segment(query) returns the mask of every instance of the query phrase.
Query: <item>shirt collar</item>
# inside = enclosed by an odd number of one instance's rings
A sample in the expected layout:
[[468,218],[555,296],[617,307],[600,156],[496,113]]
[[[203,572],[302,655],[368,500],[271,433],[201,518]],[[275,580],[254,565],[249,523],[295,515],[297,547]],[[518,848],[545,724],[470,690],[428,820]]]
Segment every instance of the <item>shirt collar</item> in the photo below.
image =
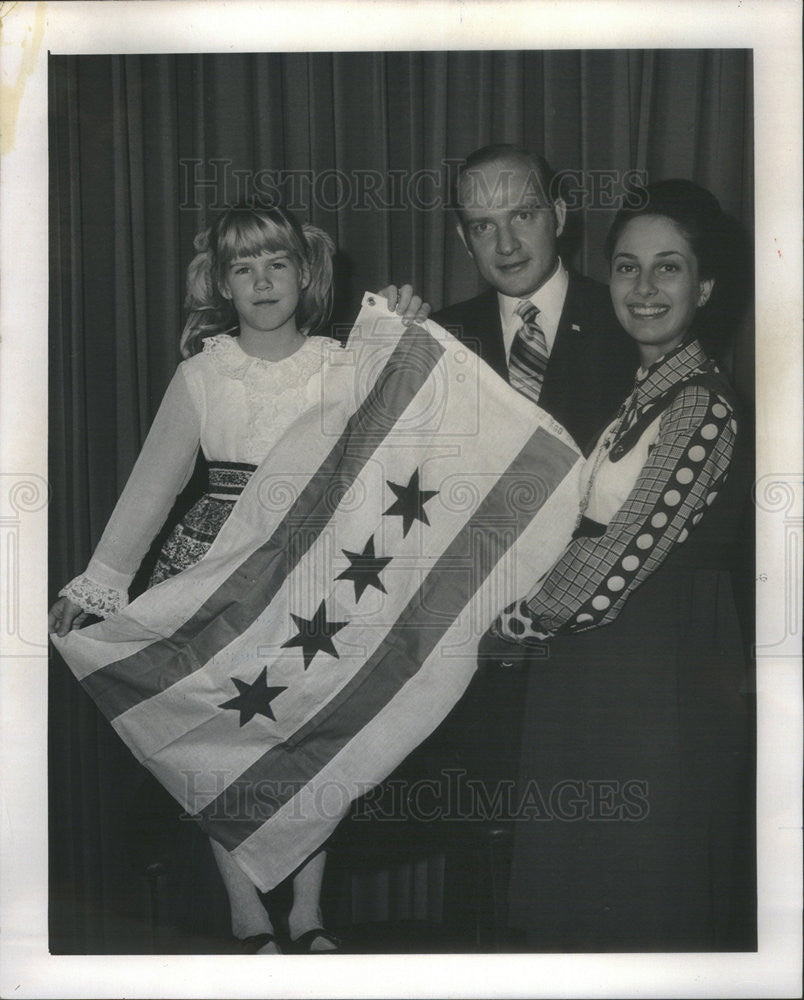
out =
[[661,357],[646,369],[641,367],[637,372],[635,389],[638,402],[645,402],[659,397],[680,381],[697,371],[711,367],[711,363],[696,338],[688,343],[677,347]]
[[[549,327],[554,334],[559,322],[568,286],[568,275],[560,257],[552,274],[528,299],[539,309],[539,324],[542,328]],[[498,292],[499,307],[504,326],[508,327],[515,323],[518,327],[522,322],[515,312],[522,298],[510,297]]]

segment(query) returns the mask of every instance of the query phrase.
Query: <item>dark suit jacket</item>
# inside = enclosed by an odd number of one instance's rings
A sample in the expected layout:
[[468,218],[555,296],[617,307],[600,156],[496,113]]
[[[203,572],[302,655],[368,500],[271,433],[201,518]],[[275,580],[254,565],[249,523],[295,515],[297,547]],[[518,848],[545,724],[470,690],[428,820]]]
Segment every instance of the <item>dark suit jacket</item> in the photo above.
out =
[[[569,284],[553,348],[551,352],[539,401],[539,405],[565,427],[585,454],[589,453],[597,435],[613,416],[630,391],[639,362],[635,345],[616,320],[607,287],[590,279],[569,271]],[[508,371],[496,291],[490,288],[476,297],[443,309],[431,316],[434,321],[447,329],[474,351],[502,377],[508,380]]]

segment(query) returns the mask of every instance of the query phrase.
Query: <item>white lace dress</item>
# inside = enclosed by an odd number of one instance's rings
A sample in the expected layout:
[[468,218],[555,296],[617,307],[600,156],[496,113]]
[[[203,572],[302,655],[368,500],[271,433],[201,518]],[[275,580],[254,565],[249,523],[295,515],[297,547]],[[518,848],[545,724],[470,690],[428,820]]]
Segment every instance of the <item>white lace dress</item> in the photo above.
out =
[[204,351],[180,364],[168,388],[136,463],[86,570],[59,591],[91,613],[105,618],[128,604],[128,589],[144,557],[194,470],[199,447],[210,466],[210,489],[182,520],[165,544],[151,584],[194,563],[206,551],[228,515],[249,475],[301,413],[317,404],[321,394],[321,370],[325,356],[337,342],[326,337],[311,337],[292,355],[279,361],[267,361],[246,355],[233,335],[221,334],[204,340]]

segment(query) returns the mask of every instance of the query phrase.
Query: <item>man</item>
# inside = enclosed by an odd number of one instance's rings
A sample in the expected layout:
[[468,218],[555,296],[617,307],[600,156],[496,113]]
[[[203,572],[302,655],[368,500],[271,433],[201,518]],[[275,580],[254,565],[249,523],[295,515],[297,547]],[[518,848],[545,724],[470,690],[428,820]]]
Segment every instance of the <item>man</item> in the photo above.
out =
[[[607,287],[568,269],[558,254],[558,241],[564,229],[567,207],[556,191],[554,173],[543,158],[513,145],[492,145],[472,152],[458,174],[453,196],[458,235],[489,288],[474,298],[442,309],[431,318],[471,348],[500,375],[564,426],[585,454],[631,390],[638,365],[636,349],[616,320]],[[528,670],[539,670],[538,650],[525,668],[525,650],[486,636],[481,642],[478,671],[463,699],[433,736],[399,770],[411,782],[440,773],[442,782],[457,780],[448,773],[464,772],[468,783],[458,795],[460,808],[469,821],[456,830],[447,853],[446,899],[452,903],[447,922],[459,921],[467,901],[466,873],[477,851],[498,858],[496,870],[485,873],[492,878],[497,924],[505,922],[499,901],[507,892],[505,854],[498,849],[507,828],[499,823],[516,804],[511,799],[519,768],[521,713]]]
[[[585,453],[631,389],[639,360],[631,341],[617,323],[606,287],[566,269],[558,254],[558,241],[567,218],[564,200],[552,194],[554,175],[544,159],[509,144],[479,148],[468,157],[457,178],[454,195],[458,235],[490,288],[476,297],[441,310],[431,317],[474,351],[498,373],[562,424]],[[437,803],[449,803],[449,815],[407,825],[395,840],[406,841],[412,854],[443,845],[447,859],[445,882],[445,921],[450,930],[466,930],[474,879],[492,878],[491,898],[503,899],[507,889],[504,865],[491,873],[478,872],[475,857],[501,857],[498,838],[506,836],[498,821],[507,817],[518,769],[525,670],[517,669],[527,649],[485,636],[479,654],[480,668],[462,699],[442,725],[397,770],[384,788],[404,788],[402,812],[415,820],[416,789],[428,791]],[[394,792],[380,797],[393,807]],[[394,306],[396,289],[385,295]]]
[[[496,372],[563,424],[585,455],[632,388],[639,360],[632,341],[617,323],[607,287],[566,268],[558,253],[558,240],[564,230],[567,208],[556,190],[555,175],[544,159],[519,147],[503,144],[483,147],[470,154],[458,174],[453,195],[458,235],[490,288],[473,298],[442,309],[432,317],[485,360]],[[522,670],[512,670],[526,655],[523,649],[485,635],[478,654],[481,666],[464,699],[422,752],[434,760],[447,749],[453,762],[490,785],[516,778],[519,744],[519,715],[523,690]]]
[[[459,173],[454,193],[458,235],[490,288],[474,298],[442,309],[431,318],[448,329],[515,387],[535,401],[567,429],[583,452],[588,454],[595,437],[631,389],[638,362],[633,344],[617,323],[606,287],[567,269],[558,254],[558,241],[566,221],[566,205],[554,190],[554,174],[544,159],[514,145],[486,146],[470,154]],[[523,321],[524,301],[537,307]]]

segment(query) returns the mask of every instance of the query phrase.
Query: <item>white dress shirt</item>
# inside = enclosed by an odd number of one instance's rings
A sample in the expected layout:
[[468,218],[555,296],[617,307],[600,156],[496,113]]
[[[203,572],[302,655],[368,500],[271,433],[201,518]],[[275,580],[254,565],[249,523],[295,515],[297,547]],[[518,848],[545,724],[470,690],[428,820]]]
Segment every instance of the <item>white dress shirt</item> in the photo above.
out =
[[[568,274],[559,258],[556,269],[549,279],[528,298],[539,310],[537,321],[545,336],[548,354],[552,351],[568,287]],[[506,357],[509,358],[511,347],[515,334],[522,325],[522,321],[516,310],[522,299],[509,297],[498,292],[498,300]]]

